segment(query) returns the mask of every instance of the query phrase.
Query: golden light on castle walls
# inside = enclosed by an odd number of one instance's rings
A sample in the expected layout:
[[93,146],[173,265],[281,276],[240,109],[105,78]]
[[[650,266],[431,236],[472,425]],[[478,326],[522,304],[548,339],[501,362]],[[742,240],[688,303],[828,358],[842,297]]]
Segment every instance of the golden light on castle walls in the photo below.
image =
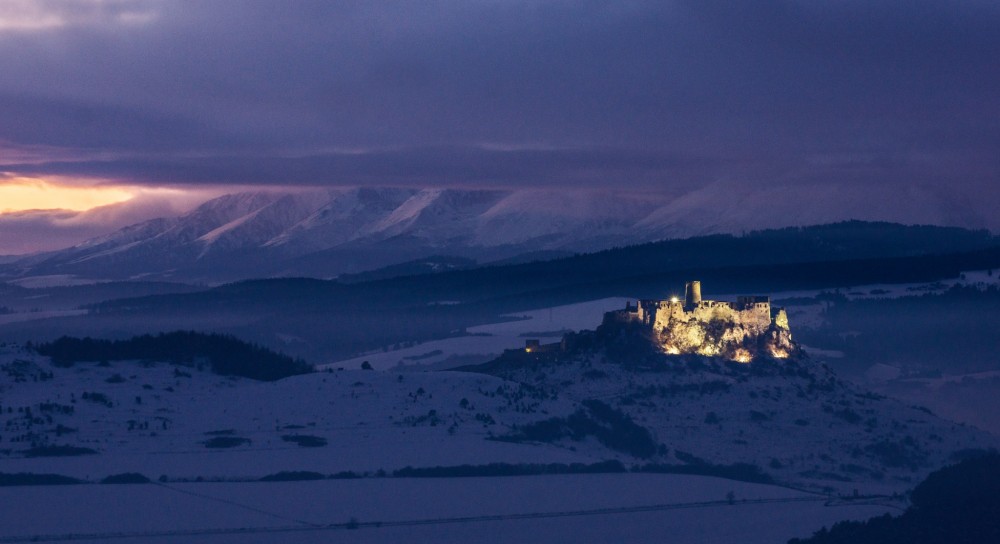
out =
[[788,351],[780,348],[771,348],[770,351],[770,355],[774,358],[781,359],[788,358],[790,354]]
[[77,211],[84,211],[101,206],[123,202],[133,198],[134,194],[125,188],[110,186],[82,186],[62,185],[35,178],[14,177],[6,179],[0,178],[0,213],[5,213],[28,210],[59,209]]
[[627,303],[625,309],[609,314],[622,322],[639,324],[649,331],[649,339],[664,353],[672,355],[693,354],[709,357],[721,357],[734,362],[749,364],[762,355],[778,359],[794,357],[795,351],[787,321],[787,312],[782,308],[772,311],[770,297],[759,295],[740,295],[732,302],[700,299],[700,281],[686,283],[686,293],[683,305],[680,297],[672,294],[669,299],[655,300],[639,299],[634,307]]
[[706,343],[700,346],[696,351],[697,354],[705,356],[716,356],[720,354],[721,350],[718,346]]
[[732,360],[736,362],[743,363],[750,363],[752,360],[752,354],[747,350],[743,348],[738,348],[733,355]]

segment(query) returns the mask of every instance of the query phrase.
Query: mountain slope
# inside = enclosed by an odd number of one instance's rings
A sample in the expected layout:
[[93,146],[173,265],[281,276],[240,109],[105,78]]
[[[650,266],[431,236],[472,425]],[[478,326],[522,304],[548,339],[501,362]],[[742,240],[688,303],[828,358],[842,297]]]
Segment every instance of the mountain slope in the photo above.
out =
[[208,201],[185,215],[142,222],[63,250],[41,254],[20,260],[11,269],[15,275],[74,274],[105,278],[125,278],[150,275],[170,278],[214,280],[267,276],[309,274],[327,276],[385,266],[440,253],[479,259],[506,258],[542,249],[579,250],[639,239],[628,228],[657,204],[639,197],[596,192],[565,195],[558,192],[383,188],[355,188],[288,193],[256,192],[227,195]]
[[[38,255],[15,264],[23,266],[22,273],[70,273],[103,277],[127,277],[152,274],[167,275],[163,272],[186,266],[203,256],[206,247],[224,237],[225,227],[230,224],[230,230],[235,230],[239,222],[253,224],[251,217],[270,207],[288,206],[292,203],[276,194],[260,192],[227,195],[214,199],[179,217],[155,219],[125,228],[108,235],[96,238],[65,250]],[[217,231],[217,236],[209,239],[202,238]]]
[[754,189],[716,184],[677,195],[628,193],[603,190],[497,190],[385,188],[345,188],[289,192],[260,191],[227,195],[209,201],[183,215],[146,221],[62,250],[35,255],[2,266],[8,276],[70,274],[117,279],[148,277],[215,282],[254,277],[307,275],[325,277],[364,271],[436,255],[489,262],[544,252],[582,252],[695,234],[732,233],[759,228],[832,221],[846,217],[983,226],[991,216],[978,213],[965,203],[917,187],[898,192],[868,189],[766,186]]

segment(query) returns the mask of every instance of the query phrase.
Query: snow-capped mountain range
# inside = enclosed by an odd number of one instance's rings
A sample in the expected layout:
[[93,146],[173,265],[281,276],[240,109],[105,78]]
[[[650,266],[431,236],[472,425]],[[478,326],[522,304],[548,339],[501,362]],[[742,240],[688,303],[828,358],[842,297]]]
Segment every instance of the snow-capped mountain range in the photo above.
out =
[[584,192],[379,188],[353,188],[322,191],[236,193],[215,198],[180,216],[148,220],[62,250],[30,256],[15,263],[16,274],[72,274],[112,278],[151,277],[213,280],[246,277],[302,274],[328,277],[440,254],[457,255],[482,260],[500,259],[541,250],[567,252],[598,249],[621,243],[644,241],[649,237],[634,230],[635,223],[663,204],[664,199],[638,195]]
[[[918,191],[891,195],[855,195],[831,188],[819,200],[808,198],[809,190],[744,192],[715,185],[677,196],[592,190],[492,190],[392,188],[348,188],[285,192],[263,191],[236,193],[215,198],[182,215],[147,220],[65,249],[28,256],[4,265],[5,276],[69,274],[108,279],[147,278],[217,281],[255,277],[290,275],[329,277],[440,255],[458,256],[485,262],[532,254],[555,255],[685,236],[827,222],[851,218],[986,227],[967,206]],[[898,205],[886,207],[880,201],[895,198]],[[845,205],[826,206],[831,200]]]

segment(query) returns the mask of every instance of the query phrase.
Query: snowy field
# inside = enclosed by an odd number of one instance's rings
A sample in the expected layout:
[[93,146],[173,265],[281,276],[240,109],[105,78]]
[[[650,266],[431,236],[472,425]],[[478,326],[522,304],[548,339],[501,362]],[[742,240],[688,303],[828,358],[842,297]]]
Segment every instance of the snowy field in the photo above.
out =
[[[486,415],[517,424],[540,416],[509,409],[506,396],[493,393],[500,387],[514,396],[518,387],[493,376],[462,373],[395,373],[362,370],[315,373],[272,382],[223,377],[192,369],[180,370],[170,365],[116,362],[107,366],[80,364],[68,369],[51,367],[46,359],[17,348],[0,349],[0,472],[51,472],[94,481],[121,472],[140,472],[153,479],[257,478],[280,471],[308,470],[321,472],[394,470],[407,466],[455,465],[494,462],[521,463],[592,463],[602,458],[562,448],[483,440],[501,426],[479,420]],[[100,451],[99,455],[37,457],[16,455],[32,443],[68,444]],[[282,438],[291,435],[316,436],[327,442],[321,447],[302,447]],[[219,436],[246,441],[235,447],[209,448],[204,443]],[[549,403],[548,410],[570,411],[573,405],[568,399]],[[461,399],[470,401],[463,409]]]
[[784,488],[698,476],[646,474],[599,474],[480,478],[326,480],[306,482],[48,486],[1,488],[0,542],[68,541],[101,542],[113,539],[128,542],[292,542],[547,542],[693,543],[708,542],[774,543],[805,535],[841,519],[861,519],[893,511],[893,506],[862,501],[831,503],[823,497]]

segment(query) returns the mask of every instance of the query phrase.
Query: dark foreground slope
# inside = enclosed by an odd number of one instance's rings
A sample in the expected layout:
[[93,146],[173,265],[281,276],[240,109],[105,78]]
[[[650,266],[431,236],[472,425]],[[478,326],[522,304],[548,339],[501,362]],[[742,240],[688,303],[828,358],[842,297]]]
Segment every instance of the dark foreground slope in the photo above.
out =
[[970,459],[934,472],[914,489],[911,495],[912,504],[900,517],[887,515],[861,522],[847,521],[836,524],[830,529],[824,528],[808,539],[792,539],[789,544],[980,544],[1000,542],[1000,455],[991,455]]

